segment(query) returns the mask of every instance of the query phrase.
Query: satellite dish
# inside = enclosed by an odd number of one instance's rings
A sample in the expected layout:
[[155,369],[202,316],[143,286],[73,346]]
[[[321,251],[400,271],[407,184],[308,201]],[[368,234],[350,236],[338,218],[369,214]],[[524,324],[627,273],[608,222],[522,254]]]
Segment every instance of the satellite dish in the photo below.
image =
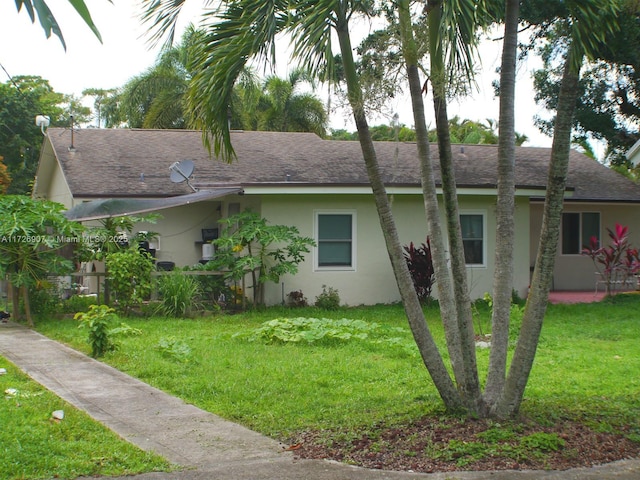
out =
[[189,178],[192,174],[194,170],[194,165],[193,161],[188,159],[182,161],[173,163],[170,167],[170,179],[173,183],[177,183],[186,182],[189,187],[195,192],[198,190],[189,183]]
[[49,126],[50,122],[50,117],[45,115],[37,115],[35,118],[35,122],[36,126],[40,127],[43,134],[44,136],[45,132],[45,129]]

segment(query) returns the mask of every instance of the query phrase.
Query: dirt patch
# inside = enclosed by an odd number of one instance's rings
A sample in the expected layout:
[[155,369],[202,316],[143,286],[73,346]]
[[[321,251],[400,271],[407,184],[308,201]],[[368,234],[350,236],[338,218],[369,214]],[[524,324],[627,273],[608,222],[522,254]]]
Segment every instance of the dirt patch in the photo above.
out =
[[580,423],[565,421],[550,427],[537,425],[531,422],[500,424],[491,421],[463,420],[447,417],[430,417],[411,424],[389,427],[379,425],[362,432],[348,434],[330,431],[303,432],[292,441],[297,456],[301,458],[328,459],[368,468],[401,471],[425,472],[512,470],[530,469],[563,470],[579,467],[587,467],[640,456],[640,443],[631,440],[623,433],[607,433],[599,432]]

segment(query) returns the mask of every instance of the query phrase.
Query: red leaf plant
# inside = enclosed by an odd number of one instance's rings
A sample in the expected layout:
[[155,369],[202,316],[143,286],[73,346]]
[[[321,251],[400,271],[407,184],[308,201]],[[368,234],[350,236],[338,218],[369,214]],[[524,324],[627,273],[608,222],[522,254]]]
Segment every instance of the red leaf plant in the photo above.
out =
[[614,286],[619,284],[623,285],[635,276],[640,272],[640,259],[638,249],[632,247],[629,240],[629,231],[627,226],[616,223],[614,230],[606,228],[611,241],[609,246],[600,246],[598,239],[594,236],[590,237],[589,246],[582,247],[582,255],[589,256],[593,261],[597,271],[602,277],[606,286],[606,294],[610,295]]

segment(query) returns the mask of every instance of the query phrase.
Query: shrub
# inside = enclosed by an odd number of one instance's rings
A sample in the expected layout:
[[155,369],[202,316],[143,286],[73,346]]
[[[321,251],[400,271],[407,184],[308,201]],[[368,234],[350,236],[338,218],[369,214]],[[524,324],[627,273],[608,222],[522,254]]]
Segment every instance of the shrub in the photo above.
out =
[[34,314],[40,316],[50,316],[59,312],[61,301],[53,285],[43,282],[39,282],[38,286],[30,286],[29,291],[29,299],[31,311]]
[[315,306],[322,309],[327,310],[337,310],[340,306],[340,299],[338,290],[331,287],[327,287],[326,285],[322,285],[322,293],[317,296],[315,302]]
[[307,300],[302,291],[298,290],[299,291],[294,291],[290,292],[287,296],[289,300],[288,305],[292,307],[304,307],[308,306]]
[[116,299],[119,306],[126,315],[132,306],[140,304],[143,300],[147,299],[151,291],[151,272],[153,268],[152,260],[148,254],[139,252],[137,248],[132,248],[127,250],[108,254],[106,258],[106,265],[108,273],[108,280],[110,289],[115,293]]
[[97,302],[97,298],[94,296],[85,296],[73,295],[66,300],[62,304],[62,311],[65,313],[75,313],[87,310],[91,305],[95,305]]
[[590,257],[594,263],[595,267],[602,277],[606,287],[606,292],[609,296],[617,284],[626,282],[640,271],[640,255],[637,249],[632,247],[629,238],[628,227],[616,223],[614,230],[606,228],[611,241],[610,245],[605,247],[600,247],[598,239],[592,236],[588,246],[583,248],[581,254]]
[[161,302],[156,311],[166,316],[181,317],[188,317],[192,312],[192,308],[198,308],[198,299],[201,293],[201,289],[200,284],[196,278],[178,271],[175,271],[169,274],[161,276],[158,280],[158,290]]
[[[227,284],[223,275],[198,275],[193,277],[199,285],[200,291],[200,299],[203,306],[217,308],[224,307],[232,296],[232,292]],[[215,265],[212,261],[205,264],[198,264],[184,269],[188,271],[211,271],[215,270]]]
[[433,286],[435,282],[435,274],[432,259],[429,236],[426,240],[420,247],[416,248],[412,242],[407,246],[403,247],[405,251],[404,256],[408,266],[416,292],[420,301],[424,303],[431,300]]

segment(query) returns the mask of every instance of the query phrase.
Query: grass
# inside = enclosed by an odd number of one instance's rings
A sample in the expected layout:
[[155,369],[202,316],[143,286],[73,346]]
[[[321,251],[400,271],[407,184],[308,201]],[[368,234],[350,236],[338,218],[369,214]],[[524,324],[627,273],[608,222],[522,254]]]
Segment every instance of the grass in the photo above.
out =
[[[167,471],[171,466],[159,456],[147,453],[124,441],[112,432],[31,380],[6,359],[0,357],[0,366],[8,371],[0,377],[0,390],[4,394],[0,402],[0,443],[1,447],[0,464],[0,478],[8,480],[21,479],[46,479],[51,478],[74,479],[80,476],[107,475],[126,475],[152,471]],[[58,410],[65,412],[63,420],[57,421],[52,418],[52,413]]]
[[[284,441],[305,430],[361,431],[380,422],[391,425],[425,416],[442,414],[441,403],[412,341],[401,306],[385,305],[323,312],[315,308],[291,309],[276,307],[260,311],[185,320],[165,318],[127,319],[128,324],[142,331],[142,335],[119,339],[121,348],[106,355],[103,360],[119,369],[202,408]],[[536,359],[521,411],[527,417],[549,424],[565,419],[578,420],[602,431],[616,431],[625,427],[635,441],[640,441],[640,370],[638,313],[640,296],[620,296],[608,302],[586,305],[551,305],[548,310]],[[293,343],[250,341],[246,335],[257,330],[264,322],[283,317],[317,317],[361,319],[381,326],[362,339],[355,337],[345,341],[330,338],[311,344],[302,341]],[[90,352],[85,333],[74,320],[47,320],[36,323],[39,331],[86,353]],[[439,345],[443,345],[444,336],[436,308],[426,308],[427,321]],[[488,350],[478,350],[478,364],[484,370],[488,362]],[[489,310],[480,306],[478,323],[488,324]]]

